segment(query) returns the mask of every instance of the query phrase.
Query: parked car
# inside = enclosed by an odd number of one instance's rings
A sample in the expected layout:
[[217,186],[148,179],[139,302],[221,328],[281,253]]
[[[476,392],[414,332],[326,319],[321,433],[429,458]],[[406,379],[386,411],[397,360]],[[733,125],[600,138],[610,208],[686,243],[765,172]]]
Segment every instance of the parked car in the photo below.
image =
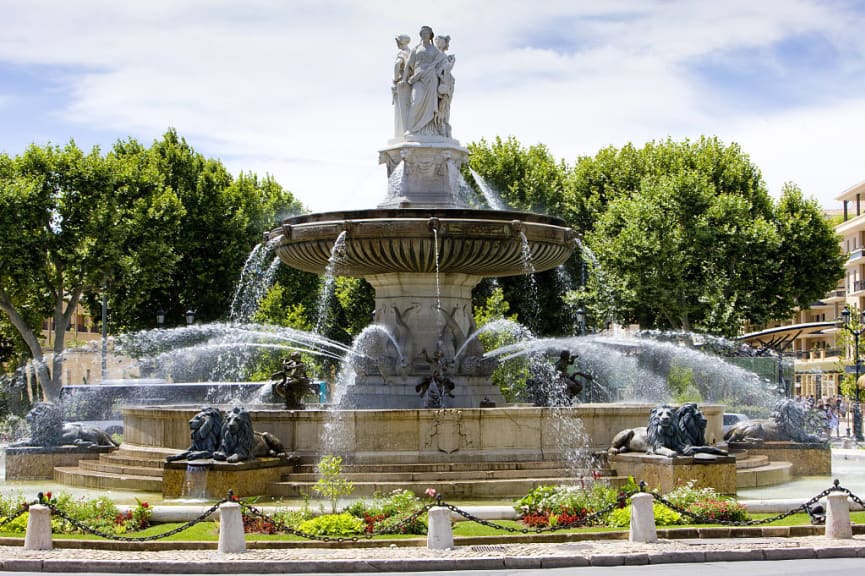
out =
[[747,415],[740,413],[723,413],[723,419],[722,430],[724,435],[726,435],[727,431],[736,425],[745,422],[750,421],[750,419]]

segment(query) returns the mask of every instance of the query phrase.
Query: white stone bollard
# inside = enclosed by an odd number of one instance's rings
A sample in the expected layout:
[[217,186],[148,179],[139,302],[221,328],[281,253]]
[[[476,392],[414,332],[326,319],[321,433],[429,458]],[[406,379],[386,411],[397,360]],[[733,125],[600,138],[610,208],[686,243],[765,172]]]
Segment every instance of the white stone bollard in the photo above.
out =
[[52,550],[51,515],[50,508],[40,504],[36,504],[29,507],[29,514],[25,538],[24,550]]
[[631,496],[631,512],[629,538],[630,542],[650,543],[658,541],[653,510],[653,495],[646,493],[638,493]]
[[825,527],[825,537],[833,539],[851,539],[853,536],[849,510],[848,497],[846,493],[832,493],[827,496]]
[[218,544],[218,553],[240,553],[245,552],[245,543],[244,530],[241,509],[241,504],[234,502],[227,502],[220,505],[219,509],[220,513],[220,524]]
[[450,516],[450,510],[445,507],[432,507],[428,513],[428,534],[427,545],[429,549],[441,550],[454,548],[453,533]]

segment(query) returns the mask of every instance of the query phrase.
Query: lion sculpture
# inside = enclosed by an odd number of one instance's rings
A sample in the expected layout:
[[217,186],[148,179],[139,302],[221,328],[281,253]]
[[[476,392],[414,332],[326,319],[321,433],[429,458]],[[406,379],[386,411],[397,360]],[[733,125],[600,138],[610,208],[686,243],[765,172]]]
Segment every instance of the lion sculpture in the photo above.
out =
[[609,454],[616,454],[626,452],[643,452],[672,458],[679,455],[690,456],[699,453],[726,455],[725,451],[705,444],[706,419],[695,403],[689,403],[678,409],[666,404],[655,407],[650,413],[648,426],[623,430],[616,434],[611,443]]
[[680,453],[679,449],[683,447],[681,436],[678,426],[675,409],[671,406],[664,404],[654,408],[650,413],[648,426],[628,429],[621,431],[614,436],[609,451],[610,455],[625,452],[643,452],[650,454],[673,457]]
[[30,427],[31,436],[12,445],[26,447],[38,447],[75,446],[81,448],[94,448],[101,447],[116,448],[118,445],[108,433],[98,428],[86,426],[79,423],[64,424],[62,420],[62,409],[54,403],[46,402],[37,402],[24,418]]
[[193,460],[210,458],[220,445],[223,422],[222,414],[218,409],[211,407],[205,407],[189,421],[189,427],[191,432],[192,444],[187,450],[175,455],[166,457],[166,461],[171,462],[181,460]]
[[684,445],[683,454],[688,455],[699,453],[719,455],[727,455],[727,451],[713,446],[708,445],[705,436],[708,421],[696,403],[691,402],[682,405],[676,412],[677,423]]
[[219,450],[213,453],[213,459],[233,463],[253,459],[260,456],[285,456],[285,450],[282,444],[276,437],[269,433],[254,433],[250,413],[236,406],[226,417],[223,424]]
[[802,405],[791,399],[782,399],[777,402],[774,407],[771,420],[757,420],[742,422],[735,425],[727,431],[724,438],[728,442],[759,443],[765,441],[790,441],[802,443],[823,443],[824,441],[821,437],[808,431],[806,410]]

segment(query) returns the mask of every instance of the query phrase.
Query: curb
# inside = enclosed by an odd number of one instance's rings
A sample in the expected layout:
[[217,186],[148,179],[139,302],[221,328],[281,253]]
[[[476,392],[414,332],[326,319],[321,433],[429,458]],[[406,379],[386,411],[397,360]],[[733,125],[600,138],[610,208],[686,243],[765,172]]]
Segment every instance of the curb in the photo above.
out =
[[674,551],[654,553],[617,554],[598,554],[590,556],[530,556],[421,559],[349,560],[345,559],[300,561],[258,560],[244,561],[243,554],[229,554],[223,559],[205,562],[174,561],[116,560],[13,559],[0,561],[0,571],[17,571],[68,573],[178,573],[201,574],[347,572],[405,572],[465,570],[537,569],[600,566],[631,566],[686,563],[792,560],[800,559],[865,558],[865,546],[828,546],[820,548],[773,548],[721,551]]

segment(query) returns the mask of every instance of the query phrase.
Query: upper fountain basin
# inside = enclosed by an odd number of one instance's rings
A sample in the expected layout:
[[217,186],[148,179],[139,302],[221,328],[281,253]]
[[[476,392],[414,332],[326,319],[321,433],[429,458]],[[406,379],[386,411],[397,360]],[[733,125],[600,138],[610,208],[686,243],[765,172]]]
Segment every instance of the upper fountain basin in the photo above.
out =
[[[286,219],[281,227],[268,233],[269,240],[281,236],[276,251],[281,260],[291,267],[314,273],[323,273],[326,269],[337,239],[344,230],[345,249],[338,248],[334,257],[333,272],[339,275],[360,277],[388,273],[460,273],[481,277],[500,277],[550,269],[566,261],[574,250],[576,234],[558,218],[526,212],[443,208],[439,209],[375,209],[341,212],[316,213]],[[435,238],[439,241],[436,251]]]

